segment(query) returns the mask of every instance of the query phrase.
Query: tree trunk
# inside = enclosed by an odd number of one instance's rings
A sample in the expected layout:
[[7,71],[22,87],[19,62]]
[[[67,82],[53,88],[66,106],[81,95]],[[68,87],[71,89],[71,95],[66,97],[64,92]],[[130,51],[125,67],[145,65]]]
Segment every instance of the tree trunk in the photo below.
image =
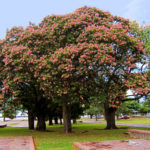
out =
[[38,119],[36,130],[41,131],[45,131],[46,130],[45,117],[45,116],[39,114],[37,117]]
[[28,125],[30,130],[34,130],[34,115],[32,111],[28,110]]
[[53,119],[50,115],[49,117],[49,125],[53,125],[52,119]]
[[92,116],[94,115],[90,114],[90,119],[92,119]]
[[60,123],[62,126],[62,118],[60,118]]
[[77,123],[76,122],[76,119],[73,119],[73,124]]
[[58,118],[56,117],[54,117],[55,124],[58,124]]
[[97,121],[98,120],[97,115],[96,113],[95,115],[95,121]]
[[71,133],[72,132],[71,119],[71,111],[70,104],[67,104],[67,102],[64,102],[63,105],[63,115],[64,129],[64,133]]
[[115,116],[116,108],[111,107],[110,108],[106,102],[105,105],[105,115],[107,124],[106,129],[117,129],[115,122]]

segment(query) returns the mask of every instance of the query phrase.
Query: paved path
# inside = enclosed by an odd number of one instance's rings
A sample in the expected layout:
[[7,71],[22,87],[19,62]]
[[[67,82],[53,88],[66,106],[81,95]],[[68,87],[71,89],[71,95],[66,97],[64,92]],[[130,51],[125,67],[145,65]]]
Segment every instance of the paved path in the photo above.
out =
[[122,140],[118,141],[120,140],[105,141],[101,141],[85,142],[75,142],[74,144],[74,148],[77,150],[82,150],[80,149],[85,150],[150,150],[150,142],[146,140],[143,140],[138,139],[134,140]]
[[[5,125],[6,123],[8,127],[28,127],[28,120],[23,120],[19,119],[21,120],[16,119],[18,120],[14,119],[13,120],[9,120],[4,122],[2,121],[0,121],[0,125]],[[37,122],[38,121],[35,121],[35,126]]]
[[33,140],[31,136],[18,136],[16,137],[0,137],[0,150],[35,150],[35,148]]
[[[124,126],[135,127],[139,127],[150,128],[150,124],[137,124],[123,123],[116,123],[117,126]],[[107,124],[105,122],[101,122],[87,121],[81,121],[85,123],[89,123],[102,124]]]
[[[15,136],[17,137],[11,136],[13,137],[0,137],[0,150],[35,150],[34,142],[32,136]],[[26,120],[19,120],[13,119],[15,120],[7,120],[6,122],[0,121],[0,125],[5,125],[6,123],[8,127],[28,127],[28,121]]]
[[[17,120],[13,119],[15,120],[11,120],[4,122],[0,121],[0,125],[4,125],[7,124],[7,126],[12,127],[28,127],[28,121],[26,120]],[[117,126],[126,126],[135,127],[139,127],[150,128],[150,124],[137,124],[123,123],[116,123]],[[101,122],[91,121],[83,121],[81,122],[88,123],[103,124],[107,124],[105,122]],[[36,120],[35,123],[36,125]]]

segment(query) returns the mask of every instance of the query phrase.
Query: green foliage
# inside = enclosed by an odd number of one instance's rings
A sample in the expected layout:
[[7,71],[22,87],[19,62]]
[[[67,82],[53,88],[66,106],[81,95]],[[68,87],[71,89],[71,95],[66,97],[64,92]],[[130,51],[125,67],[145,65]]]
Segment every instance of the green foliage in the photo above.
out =
[[150,103],[149,99],[145,99],[145,101],[143,101],[141,105],[140,112],[143,116],[144,115],[148,113],[150,113]]
[[6,108],[4,112],[2,113],[2,117],[5,118],[3,117],[12,119],[16,118],[16,113],[17,115],[16,111],[17,110],[15,110],[11,108],[12,109],[8,108],[10,109]]
[[140,113],[143,114],[148,114],[146,113],[150,112],[150,108],[143,106],[140,108]]
[[93,97],[91,98],[90,99],[90,105],[89,103],[87,110],[86,108],[85,113],[89,114],[90,115],[104,114],[104,101],[102,100],[102,96],[101,98],[99,97]]
[[129,108],[127,103],[122,103],[118,109],[117,108],[116,115],[119,117],[121,114],[126,115],[131,115],[133,113],[133,109],[131,109]]
[[121,104],[119,108],[117,109],[116,114],[118,116],[122,115],[120,114],[127,115],[134,115],[135,111],[138,112],[141,110],[141,106],[139,102],[134,100],[135,101],[127,101]]
[[131,110],[139,111],[140,107],[140,103],[137,101],[129,101],[125,102],[126,106]]

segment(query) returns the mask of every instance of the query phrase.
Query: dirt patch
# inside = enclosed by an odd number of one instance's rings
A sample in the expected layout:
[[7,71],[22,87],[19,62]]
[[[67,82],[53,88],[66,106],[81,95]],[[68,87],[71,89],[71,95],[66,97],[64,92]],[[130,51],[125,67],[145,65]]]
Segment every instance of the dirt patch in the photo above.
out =
[[18,136],[16,137],[0,137],[0,150],[35,150],[34,142],[32,137],[30,136]]
[[122,140],[118,141],[104,141],[88,142],[78,142],[74,143],[74,149],[77,150],[150,150],[150,142],[146,140]]

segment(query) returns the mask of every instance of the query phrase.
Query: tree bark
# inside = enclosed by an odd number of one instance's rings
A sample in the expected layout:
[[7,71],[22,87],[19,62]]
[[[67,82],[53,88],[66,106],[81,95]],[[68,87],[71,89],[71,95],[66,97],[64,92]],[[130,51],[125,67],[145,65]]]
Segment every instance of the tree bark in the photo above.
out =
[[55,124],[58,124],[58,117],[54,117]]
[[106,102],[105,104],[105,112],[106,122],[107,124],[106,129],[117,129],[115,122],[115,116],[116,108],[110,107],[109,106]]
[[50,115],[49,117],[49,125],[53,125],[52,119],[53,119]]
[[95,121],[97,121],[98,120],[97,115],[96,113],[95,115]]
[[60,118],[60,123],[62,126],[62,118]]
[[45,117],[45,116],[39,114],[37,117],[38,120],[36,130],[41,131],[45,131],[46,130]]
[[34,130],[34,115],[32,111],[28,110],[28,125],[30,130]]
[[75,124],[77,122],[76,119],[73,119],[73,124]]
[[94,115],[90,114],[90,119],[92,119],[92,116]]
[[71,133],[72,132],[71,119],[71,108],[70,104],[67,104],[67,102],[63,102],[63,115],[64,129],[64,133]]

